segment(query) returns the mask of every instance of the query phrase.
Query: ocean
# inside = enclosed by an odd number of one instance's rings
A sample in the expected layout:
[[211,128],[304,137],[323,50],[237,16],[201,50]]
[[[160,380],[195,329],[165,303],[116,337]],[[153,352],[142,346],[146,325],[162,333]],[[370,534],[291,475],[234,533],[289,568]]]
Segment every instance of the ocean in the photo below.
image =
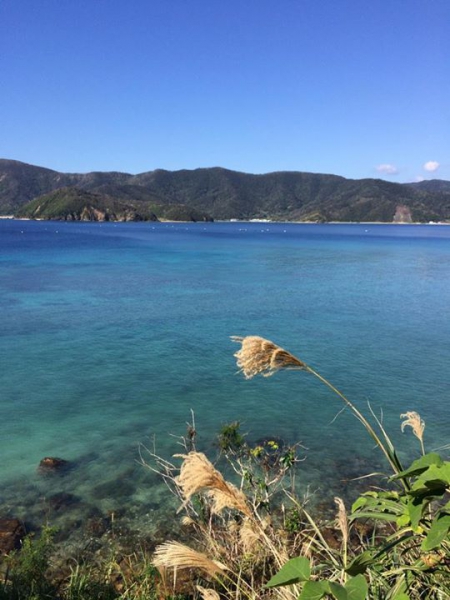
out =
[[[219,455],[217,436],[221,426],[238,420],[251,445],[273,438],[285,446],[300,441],[297,483],[300,494],[310,494],[313,503],[332,506],[336,494],[350,502],[366,483],[352,480],[375,470],[389,471],[364,429],[331,391],[308,373],[292,371],[246,380],[237,370],[234,354],[239,348],[229,336],[259,335],[284,347],[326,377],[369,417],[371,409],[382,422],[405,462],[419,456],[420,448],[410,429],[400,432],[400,414],[417,410],[426,423],[425,447],[449,455],[450,273],[450,227],[435,225],[228,223],[76,223],[0,220],[0,460],[0,516],[16,516],[37,527],[44,523],[56,524],[61,530],[81,530],[87,519],[114,515],[135,532],[148,535],[175,513],[178,504],[158,476],[139,462],[151,460],[146,448],[174,462],[193,410],[197,432],[197,447],[215,461]],[[60,476],[45,477],[36,470],[42,457],[63,457],[71,467]]]

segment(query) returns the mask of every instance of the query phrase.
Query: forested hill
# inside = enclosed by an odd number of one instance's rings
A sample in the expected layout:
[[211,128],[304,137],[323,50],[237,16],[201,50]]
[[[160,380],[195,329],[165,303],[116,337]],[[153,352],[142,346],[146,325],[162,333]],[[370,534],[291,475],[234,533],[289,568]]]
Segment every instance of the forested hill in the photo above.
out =
[[138,203],[141,211],[152,212],[150,206],[184,206],[217,219],[243,219],[262,218],[276,220],[348,221],[403,221],[407,222],[450,221],[450,182],[437,180],[411,184],[398,184],[376,179],[349,180],[339,176],[296,172],[277,172],[259,175],[242,173],[221,168],[208,168],[175,171],[157,170],[135,175],[118,172],[95,172],[84,174],[62,173],[16,161],[0,159],[0,214],[24,214],[28,202],[62,188],[75,188],[91,194],[91,205],[97,199],[107,197],[110,203],[119,203],[123,210]]

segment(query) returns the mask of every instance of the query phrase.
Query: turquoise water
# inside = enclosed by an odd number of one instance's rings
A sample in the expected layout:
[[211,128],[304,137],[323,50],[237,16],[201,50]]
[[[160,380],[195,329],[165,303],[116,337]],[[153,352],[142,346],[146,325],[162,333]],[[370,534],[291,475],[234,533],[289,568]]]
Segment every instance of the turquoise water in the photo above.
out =
[[[50,497],[59,492],[73,494],[73,505],[63,518],[76,524],[81,515],[123,512],[131,522],[155,521],[170,504],[170,496],[158,478],[138,464],[140,443],[155,446],[166,458],[180,450],[175,437],[183,434],[192,409],[195,413],[199,448],[216,458],[215,435],[222,424],[239,419],[250,440],[277,436],[290,443],[300,440],[306,448],[298,479],[302,492],[309,488],[322,498],[355,493],[348,479],[374,470],[383,463],[363,430],[348,411],[340,414],[341,402],[310,375],[293,371],[247,381],[237,373],[230,335],[259,335],[276,341],[326,376],[366,413],[368,402],[382,419],[405,459],[416,456],[420,448],[411,433],[400,434],[400,413],[416,409],[426,421],[426,445],[429,450],[448,444],[450,336],[450,226],[321,225],[253,223],[172,224],[81,224],[0,220],[0,417],[3,431],[0,440],[0,512],[24,517],[33,523],[62,519],[51,507]],[[62,477],[42,478],[35,469],[43,456],[59,456],[72,462],[73,468]]]

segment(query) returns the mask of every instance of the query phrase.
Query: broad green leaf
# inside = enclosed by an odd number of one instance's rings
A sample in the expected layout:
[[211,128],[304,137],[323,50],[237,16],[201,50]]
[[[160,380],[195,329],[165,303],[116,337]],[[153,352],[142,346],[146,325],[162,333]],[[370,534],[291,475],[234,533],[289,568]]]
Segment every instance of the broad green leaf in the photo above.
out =
[[345,587],[347,592],[347,596],[348,600],[365,600],[368,592],[368,586],[367,582],[365,578],[362,574],[356,575],[358,576],[353,577],[346,582]]
[[423,551],[428,551],[433,549],[440,545],[441,542],[448,536],[450,529],[450,515],[444,514],[437,518],[433,521],[430,529],[425,539],[422,543],[421,547]]
[[345,588],[341,585],[335,582],[333,582],[329,581],[329,588],[330,592],[335,599],[338,600],[348,600],[347,592]]
[[432,465],[418,477],[418,481],[422,481],[425,483],[429,481],[439,480],[445,482],[446,486],[450,484],[450,462],[446,462],[441,465]]
[[310,578],[311,572],[310,561],[304,557],[295,557],[287,562],[269,581],[265,586],[266,588],[290,585],[298,583],[302,581],[306,581]]
[[375,563],[371,551],[365,551],[354,558],[345,571],[352,576],[356,576],[360,574],[365,573],[368,567]]
[[[419,525],[419,522],[422,516],[423,511],[427,504],[427,502],[422,502],[418,499],[414,499],[408,502],[408,506],[407,506],[409,517],[413,530],[416,530]],[[407,523],[404,523],[405,526]]]
[[328,582],[322,581],[307,581],[304,586],[298,600],[320,600],[329,590],[329,586]]
[[450,484],[450,463],[446,463],[442,465],[432,465],[418,477],[409,493],[414,496],[418,496],[428,494],[442,496]]
[[400,479],[406,477],[410,477],[419,475],[427,469],[431,465],[441,465],[443,462],[440,456],[436,453],[429,453],[414,461],[409,468],[392,477],[391,480],[395,480]]

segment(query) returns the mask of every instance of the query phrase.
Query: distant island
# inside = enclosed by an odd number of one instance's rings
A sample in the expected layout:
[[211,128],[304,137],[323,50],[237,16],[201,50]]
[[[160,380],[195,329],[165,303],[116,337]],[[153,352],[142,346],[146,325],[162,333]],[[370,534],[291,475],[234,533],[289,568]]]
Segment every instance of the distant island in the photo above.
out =
[[299,172],[277,172],[258,175],[233,171],[218,167],[176,171],[156,170],[134,175],[117,172],[94,172],[83,174],[64,173],[12,160],[0,159],[0,216],[11,215],[20,218],[78,221],[183,221],[250,220],[321,222],[395,222],[399,223],[424,222],[450,222],[450,181],[433,180],[407,184],[397,184],[378,179],[353,180],[334,175]]

